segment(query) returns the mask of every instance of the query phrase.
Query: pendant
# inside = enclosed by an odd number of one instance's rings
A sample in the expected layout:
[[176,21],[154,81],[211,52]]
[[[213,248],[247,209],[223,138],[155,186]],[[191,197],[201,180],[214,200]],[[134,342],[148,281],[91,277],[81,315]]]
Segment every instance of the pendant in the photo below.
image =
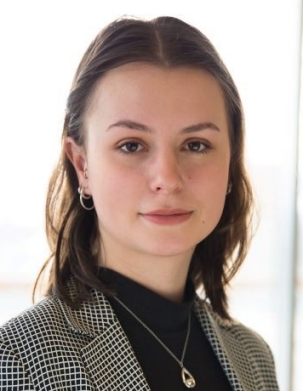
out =
[[182,367],[181,373],[183,382],[184,384],[187,388],[191,388],[195,387],[196,383],[194,378],[190,372],[184,367]]

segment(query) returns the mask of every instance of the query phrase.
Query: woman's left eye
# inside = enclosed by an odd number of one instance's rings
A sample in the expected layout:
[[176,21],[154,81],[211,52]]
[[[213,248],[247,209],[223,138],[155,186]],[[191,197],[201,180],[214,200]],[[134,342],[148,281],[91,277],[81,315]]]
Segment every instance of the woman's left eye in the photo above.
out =
[[208,147],[206,144],[200,141],[189,141],[185,146],[185,150],[192,152],[200,153],[204,153],[207,151]]

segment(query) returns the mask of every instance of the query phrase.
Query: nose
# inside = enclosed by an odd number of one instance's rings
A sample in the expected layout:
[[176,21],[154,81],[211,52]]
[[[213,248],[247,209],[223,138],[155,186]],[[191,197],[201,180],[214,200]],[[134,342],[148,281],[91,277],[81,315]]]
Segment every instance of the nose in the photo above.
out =
[[149,171],[149,175],[150,187],[152,191],[163,194],[167,194],[181,190],[183,186],[183,183],[181,173],[181,169],[177,158],[173,152],[165,150],[156,155],[153,160],[150,164],[148,169]]

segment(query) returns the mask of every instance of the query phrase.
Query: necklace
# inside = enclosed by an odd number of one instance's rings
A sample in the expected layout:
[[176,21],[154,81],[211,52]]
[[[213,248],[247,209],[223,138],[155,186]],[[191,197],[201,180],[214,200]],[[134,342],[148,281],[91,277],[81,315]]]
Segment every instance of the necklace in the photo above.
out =
[[187,332],[183,349],[182,355],[180,361],[176,356],[148,326],[134,313],[119,299],[114,295],[114,299],[122,306],[151,334],[179,365],[181,368],[181,374],[182,380],[184,384],[187,388],[195,388],[196,382],[192,374],[185,368],[183,363],[185,354],[187,347],[190,333],[191,321],[191,311],[189,314]]

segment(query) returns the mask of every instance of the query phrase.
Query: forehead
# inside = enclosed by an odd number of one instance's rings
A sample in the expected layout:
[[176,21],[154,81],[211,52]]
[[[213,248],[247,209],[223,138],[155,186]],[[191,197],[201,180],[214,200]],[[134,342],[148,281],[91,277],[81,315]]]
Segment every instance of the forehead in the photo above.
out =
[[[143,120],[157,124],[157,118],[170,118],[170,122],[186,122],[187,118],[192,121],[201,120],[216,120],[226,125],[227,119],[224,95],[221,87],[213,75],[202,69],[188,67],[168,68],[142,63],[131,63],[116,68],[110,71],[97,82],[85,119],[89,121],[95,117],[110,117],[118,114],[123,117],[134,116],[136,120]],[[197,118],[201,116],[210,118]]]

